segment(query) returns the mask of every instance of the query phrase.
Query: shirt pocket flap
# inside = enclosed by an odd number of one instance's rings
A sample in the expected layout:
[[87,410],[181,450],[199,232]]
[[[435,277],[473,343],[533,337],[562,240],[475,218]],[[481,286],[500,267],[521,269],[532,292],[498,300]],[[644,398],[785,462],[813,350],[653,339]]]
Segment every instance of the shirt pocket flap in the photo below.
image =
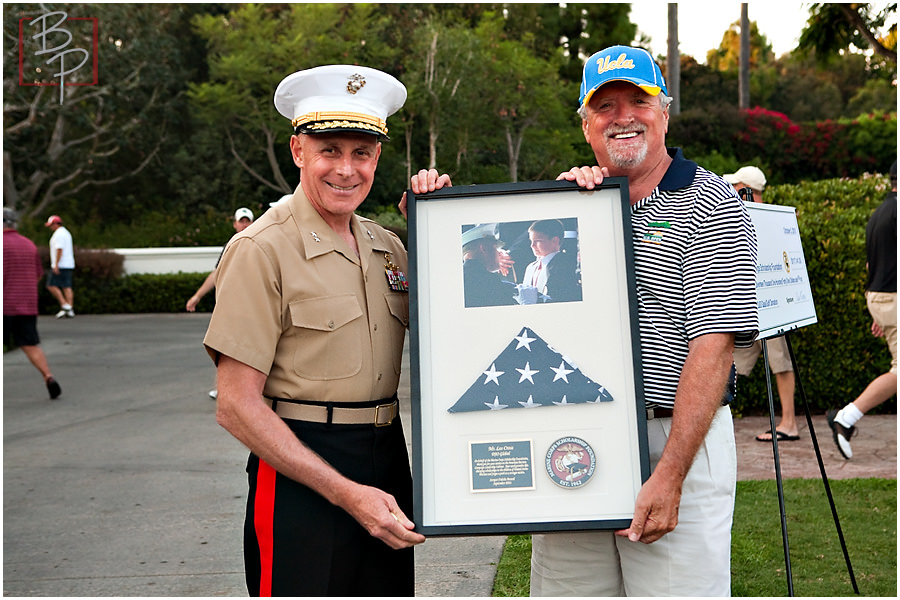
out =
[[363,314],[356,297],[352,295],[313,298],[291,302],[290,307],[292,324],[297,327],[321,331],[334,331],[358,318]]
[[405,293],[394,293],[385,295],[389,310],[392,316],[402,323],[404,327],[408,327],[409,323],[409,295]]

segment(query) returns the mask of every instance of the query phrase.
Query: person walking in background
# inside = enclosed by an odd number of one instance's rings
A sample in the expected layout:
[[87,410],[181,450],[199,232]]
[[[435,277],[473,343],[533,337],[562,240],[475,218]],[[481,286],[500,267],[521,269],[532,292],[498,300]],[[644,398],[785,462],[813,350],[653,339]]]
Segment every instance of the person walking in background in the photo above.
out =
[[15,345],[21,348],[26,356],[42,375],[51,399],[57,399],[61,394],[61,387],[54,378],[43,350],[39,347],[40,341],[36,326],[38,311],[38,286],[44,271],[38,251],[34,243],[17,232],[18,219],[14,210],[4,207],[3,214],[3,322],[4,345]]
[[[188,300],[186,304],[186,310],[189,312],[195,312],[197,305],[204,296],[215,287],[216,279],[216,274],[219,262],[221,259],[221,253],[215,267],[209,274],[201,285],[197,290]],[[251,210],[245,207],[241,207],[235,211],[233,219],[233,226],[236,233],[241,232],[253,222],[254,216]],[[215,398],[211,391],[210,396]]]
[[[195,312],[198,304],[205,295],[215,287],[218,267],[225,246],[222,250],[214,268],[208,275],[195,293],[190,297],[186,303],[186,311],[191,312]],[[245,207],[241,207],[236,210],[233,217],[233,226],[236,233],[241,232],[253,222],[254,216],[251,210]],[[208,392],[209,399],[217,400],[218,390],[214,388]]]
[[55,314],[56,318],[73,318],[75,314],[73,308],[73,278],[75,263],[72,234],[63,226],[62,218],[57,215],[51,215],[44,225],[53,231],[49,242],[50,252],[51,272],[48,279],[47,288],[60,305],[60,311]]
[[874,379],[856,399],[839,410],[831,409],[826,412],[827,421],[832,431],[834,441],[843,457],[849,460],[853,455],[850,440],[856,431],[856,425],[865,413],[897,394],[897,275],[897,163],[895,159],[890,171],[891,188],[883,202],[874,212],[867,223],[866,232],[866,250],[868,275],[866,289],[867,308],[873,320],[870,331],[877,337],[884,337],[892,357],[890,370]]
[[[779,442],[794,441],[799,440],[799,429],[796,421],[794,400],[795,388],[795,375],[787,344],[783,336],[779,336],[766,341],[769,364],[775,376],[781,407],[781,421],[776,425],[775,432]],[[744,166],[732,174],[726,174],[722,177],[738,191],[745,187],[751,189],[754,202],[763,203],[763,193],[766,183],[766,178],[762,170],[754,166]],[[741,376],[749,376],[755,366],[762,351],[762,340],[756,340],[750,348],[734,348],[734,358],[737,374]],[[772,434],[771,430],[757,435],[755,439],[761,442],[771,442]]]

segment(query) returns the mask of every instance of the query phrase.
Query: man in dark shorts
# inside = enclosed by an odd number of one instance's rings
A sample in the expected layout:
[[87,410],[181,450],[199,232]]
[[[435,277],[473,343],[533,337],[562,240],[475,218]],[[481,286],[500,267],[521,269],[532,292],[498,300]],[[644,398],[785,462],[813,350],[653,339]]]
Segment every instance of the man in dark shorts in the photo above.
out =
[[17,232],[17,214],[12,210],[4,207],[3,216],[3,319],[4,345],[13,344],[21,348],[32,364],[41,372],[51,399],[57,399],[61,393],[61,388],[53,376],[44,353],[39,345],[40,341],[36,326],[38,310],[38,284],[43,274],[43,267],[35,244]]
[[48,278],[47,288],[60,305],[60,311],[55,314],[56,318],[73,318],[75,314],[73,308],[74,301],[73,286],[73,277],[75,265],[73,242],[71,233],[63,225],[62,218],[57,215],[51,215],[45,224],[52,232],[49,242],[50,251],[51,271]]

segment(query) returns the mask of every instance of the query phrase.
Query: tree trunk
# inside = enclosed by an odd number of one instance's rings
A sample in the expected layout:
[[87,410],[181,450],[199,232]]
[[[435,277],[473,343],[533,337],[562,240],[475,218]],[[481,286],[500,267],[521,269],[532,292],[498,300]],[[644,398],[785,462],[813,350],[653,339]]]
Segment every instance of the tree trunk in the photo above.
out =
[[668,3],[668,38],[667,61],[667,74],[666,78],[667,82],[668,94],[674,99],[669,110],[671,116],[679,115],[680,111],[680,57],[678,33],[677,3]]
[[750,65],[750,29],[748,13],[748,3],[741,3],[740,34],[740,56],[739,79],[739,108],[744,110],[749,109],[750,101],[749,79]]

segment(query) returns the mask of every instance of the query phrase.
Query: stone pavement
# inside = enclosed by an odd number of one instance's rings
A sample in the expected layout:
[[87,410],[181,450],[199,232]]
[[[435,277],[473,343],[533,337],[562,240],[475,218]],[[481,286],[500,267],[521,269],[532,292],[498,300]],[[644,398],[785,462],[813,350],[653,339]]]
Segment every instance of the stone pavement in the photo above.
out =
[[[858,432],[852,439],[853,459],[845,460],[839,453],[824,415],[812,415],[813,431],[818,444],[828,479],[868,478],[897,478],[897,415],[866,415],[858,424]],[[755,441],[755,436],[770,429],[769,416],[734,419],[735,431],[738,453],[738,479],[744,480],[775,479],[773,446],[771,442],[764,443]],[[783,478],[821,479],[821,473],[806,418],[798,398],[798,416],[800,441],[778,443],[779,462]]]
[[[60,320],[42,316],[38,326],[49,362],[64,391],[59,401],[49,401],[40,377],[19,350],[3,355],[3,591],[5,596],[246,596],[241,550],[241,531],[246,491],[244,468],[247,450],[215,423],[214,404],[206,395],[214,385],[214,370],[201,345],[209,314],[81,316]],[[504,536],[431,538],[416,551],[417,595],[439,597],[489,596]],[[845,462],[837,453],[823,416],[813,418],[829,477],[896,477],[896,417],[866,416],[853,443],[856,458]],[[753,435],[768,428],[767,416],[735,420],[741,479],[774,477],[771,445],[753,441]],[[820,477],[805,424],[801,441],[778,445],[784,477]],[[400,394],[405,422],[409,425],[409,375],[402,380]]]

